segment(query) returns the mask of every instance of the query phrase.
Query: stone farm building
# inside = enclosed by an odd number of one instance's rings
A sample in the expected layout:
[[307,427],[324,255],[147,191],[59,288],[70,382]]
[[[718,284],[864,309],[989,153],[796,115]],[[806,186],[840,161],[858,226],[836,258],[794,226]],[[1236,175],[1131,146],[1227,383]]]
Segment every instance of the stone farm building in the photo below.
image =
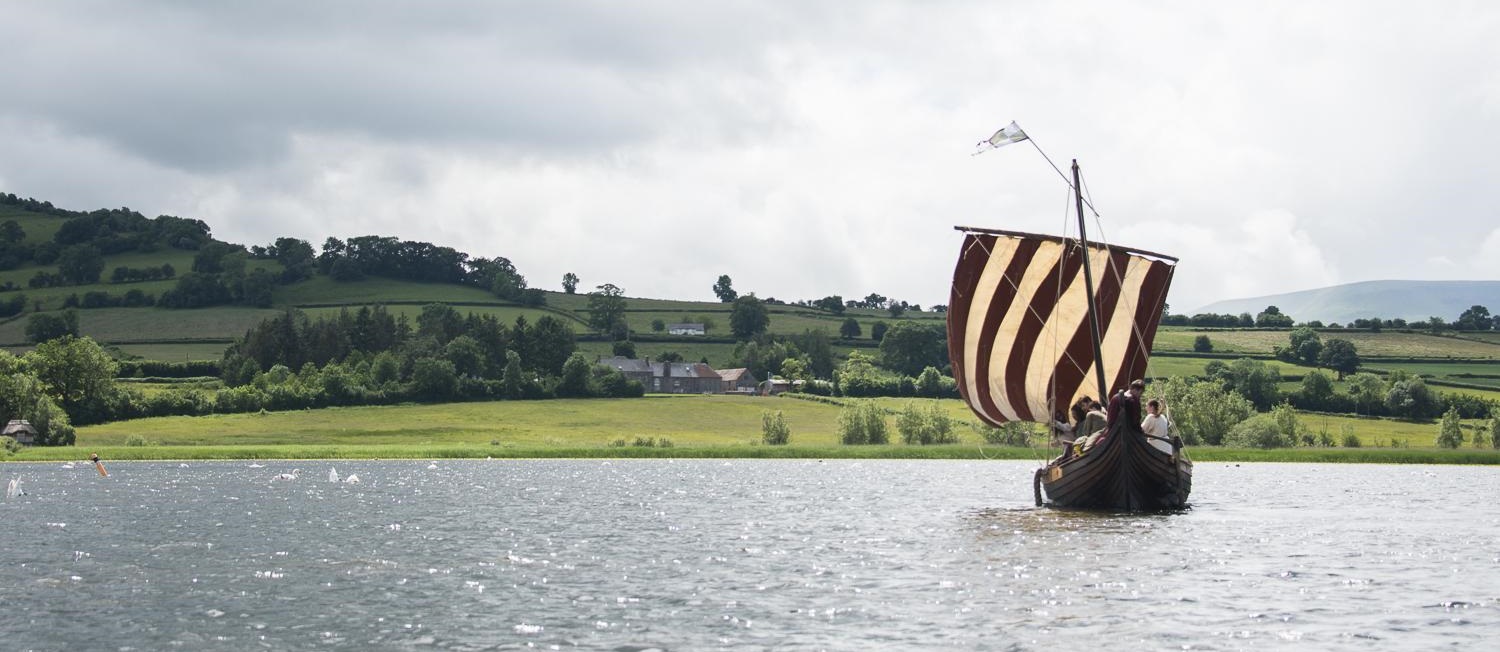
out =
[[758,383],[754,375],[747,368],[720,369],[718,373],[723,381],[722,391],[726,393],[755,393]]
[[[704,363],[678,362],[653,362],[649,358],[633,359],[618,356],[598,359],[598,364],[610,366],[622,372],[627,378],[640,382],[647,393],[698,394],[713,394],[731,392],[752,393],[757,384],[753,375],[744,369],[721,372]],[[728,372],[738,372],[731,379],[724,376]]]
[[706,329],[704,323],[675,323],[667,325],[667,332],[672,335],[679,335],[702,336],[706,334]]

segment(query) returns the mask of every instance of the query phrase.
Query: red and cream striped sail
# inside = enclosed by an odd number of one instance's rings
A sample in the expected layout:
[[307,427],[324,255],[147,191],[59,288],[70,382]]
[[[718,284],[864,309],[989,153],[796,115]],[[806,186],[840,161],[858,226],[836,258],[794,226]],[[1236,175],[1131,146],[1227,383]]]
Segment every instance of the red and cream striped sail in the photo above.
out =
[[948,341],[953,375],[966,402],[982,420],[995,425],[1013,421],[1049,422],[1053,417],[1067,421],[1066,409],[1082,396],[1099,396],[1094,364],[1101,364],[1111,393],[1144,374],[1176,259],[1149,252],[1089,242],[1090,265],[1097,285],[1095,297],[1100,326],[1102,360],[1096,361],[1090,331],[1082,247],[1076,239],[960,227],[965,236],[954,276],[948,314]]

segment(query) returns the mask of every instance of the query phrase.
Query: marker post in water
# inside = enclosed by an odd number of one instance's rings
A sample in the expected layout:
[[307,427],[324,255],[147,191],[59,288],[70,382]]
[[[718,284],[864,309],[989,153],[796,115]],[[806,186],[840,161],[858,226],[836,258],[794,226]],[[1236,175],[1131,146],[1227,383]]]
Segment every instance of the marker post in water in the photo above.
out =
[[108,473],[96,452],[90,455],[90,460],[93,464],[101,477],[108,477]]

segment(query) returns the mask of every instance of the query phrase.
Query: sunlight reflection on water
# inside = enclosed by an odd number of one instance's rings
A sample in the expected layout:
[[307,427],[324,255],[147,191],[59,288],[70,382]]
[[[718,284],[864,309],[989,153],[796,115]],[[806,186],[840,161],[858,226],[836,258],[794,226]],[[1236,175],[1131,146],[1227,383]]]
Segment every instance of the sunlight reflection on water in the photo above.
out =
[[[401,648],[496,649],[557,646],[614,649],[756,647],[853,649],[1111,647],[1156,649],[1419,648],[1480,643],[1500,634],[1499,508],[1493,498],[1452,503],[1453,496],[1493,493],[1500,470],[1359,465],[1199,464],[1192,510],[1170,514],[1128,515],[1034,509],[1030,504],[1031,463],[989,461],[533,460],[337,463],[362,483],[329,482],[327,462],[113,463],[110,478],[51,464],[0,464],[0,482],[23,473],[27,494],[0,502],[0,586],[6,598],[0,625],[9,649],[89,649]],[[299,467],[296,480],[272,480]]]

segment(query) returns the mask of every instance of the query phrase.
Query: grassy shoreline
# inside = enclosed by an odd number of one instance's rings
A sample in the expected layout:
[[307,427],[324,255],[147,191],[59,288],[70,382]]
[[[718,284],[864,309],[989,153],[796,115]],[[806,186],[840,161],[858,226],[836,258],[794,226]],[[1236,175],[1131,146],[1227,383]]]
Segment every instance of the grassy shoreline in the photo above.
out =
[[[259,413],[137,419],[79,428],[76,446],[27,448],[13,455],[0,454],[0,461],[23,462],[81,460],[96,452],[105,460],[532,458],[608,458],[995,459],[1043,461],[1058,451],[1040,447],[999,447],[986,444],[974,430],[958,426],[959,444],[932,446],[904,445],[892,426],[893,444],[873,446],[843,446],[837,440],[838,405],[804,400],[720,395],[678,396],[631,399],[572,399],[353,407]],[[1368,443],[1361,448],[1296,448],[1271,450],[1195,447],[1188,454],[1202,462],[1318,462],[1500,465],[1500,451],[1487,448],[1439,449],[1431,446],[1431,426],[1382,420],[1303,417],[1336,433],[1347,426]],[[761,443],[761,415],[768,411],[782,412],[792,434],[790,446],[766,446]],[[959,424],[973,419],[960,400],[942,400],[939,405]],[[905,399],[876,399],[877,405],[894,412],[912,401]],[[1370,447],[1369,441],[1408,441],[1412,446]],[[654,446],[633,445],[649,439]]]

